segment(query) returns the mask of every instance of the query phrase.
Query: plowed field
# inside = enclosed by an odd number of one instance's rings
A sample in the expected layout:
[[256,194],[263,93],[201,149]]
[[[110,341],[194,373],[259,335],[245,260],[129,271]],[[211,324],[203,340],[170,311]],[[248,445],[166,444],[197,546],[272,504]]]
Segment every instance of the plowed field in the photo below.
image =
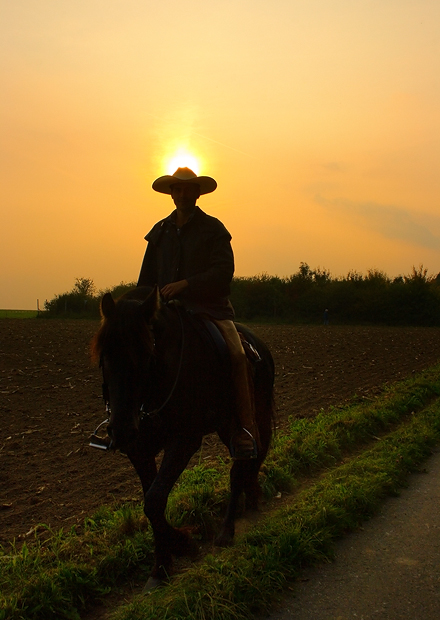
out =
[[[91,365],[88,352],[89,342],[98,325],[95,321],[2,319],[0,323],[0,544],[29,536],[39,522],[55,528],[68,527],[90,515],[101,505],[134,498],[141,500],[140,486],[135,473],[126,457],[88,448],[89,434],[105,417],[101,396],[101,380],[99,370]],[[267,342],[274,356],[276,367],[277,426],[282,427],[288,416],[312,416],[322,409],[349,401],[354,395],[367,399],[380,392],[384,385],[402,379],[440,361],[440,328],[419,328],[254,326],[255,331]],[[226,459],[229,453],[210,435],[195,460],[206,462],[223,451]]]

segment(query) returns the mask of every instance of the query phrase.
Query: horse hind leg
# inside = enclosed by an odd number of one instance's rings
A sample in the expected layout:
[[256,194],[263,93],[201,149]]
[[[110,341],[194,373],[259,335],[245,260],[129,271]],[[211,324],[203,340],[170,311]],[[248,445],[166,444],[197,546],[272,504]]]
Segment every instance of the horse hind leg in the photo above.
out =
[[221,529],[214,542],[217,546],[226,547],[232,544],[235,533],[235,524],[240,498],[243,492],[246,494],[246,509],[257,510],[260,493],[260,488],[258,482],[258,474],[260,463],[256,460],[238,460],[233,463],[230,475],[230,499],[227,508],[226,514]]
[[259,509],[259,503],[261,499],[262,493],[260,485],[258,479],[258,474],[260,465],[255,462],[254,470],[249,472],[249,474],[245,482],[245,486],[244,493],[245,491],[246,500],[245,507],[247,511],[257,512]]

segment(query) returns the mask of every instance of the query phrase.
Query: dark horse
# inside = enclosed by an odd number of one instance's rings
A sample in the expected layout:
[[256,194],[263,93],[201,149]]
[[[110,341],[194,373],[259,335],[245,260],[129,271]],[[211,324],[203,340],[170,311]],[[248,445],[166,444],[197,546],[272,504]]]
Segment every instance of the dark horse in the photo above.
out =
[[[147,588],[160,584],[169,574],[172,557],[193,553],[195,544],[186,532],[173,528],[166,520],[164,514],[169,493],[191,458],[200,447],[204,435],[215,432],[228,447],[236,426],[233,395],[227,365],[218,348],[209,343],[197,319],[189,317],[187,312],[177,304],[160,305],[157,289],[138,287],[115,302],[110,294],[104,295],[101,304],[102,324],[92,343],[92,352],[102,367],[109,418],[107,430],[113,447],[127,454],[141,480],[144,496],[144,511],[152,525],[155,542],[155,564]],[[253,376],[256,416],[261,444],[257,459],[234,461],[230,475],[231,493],[224,523],[215,543],[222,546],[231,544],[234,534],[234,524],[239,496],[245,492],[247,508],[256,509],[259,496],[258,471],[268,451],[273,425],[273,391],[274,369],[272,357],[265,344],[243,326],[237,326],[258,351],[262,361],[254,363]],[[155,456],[164,449],[161,465],[157,471]]]

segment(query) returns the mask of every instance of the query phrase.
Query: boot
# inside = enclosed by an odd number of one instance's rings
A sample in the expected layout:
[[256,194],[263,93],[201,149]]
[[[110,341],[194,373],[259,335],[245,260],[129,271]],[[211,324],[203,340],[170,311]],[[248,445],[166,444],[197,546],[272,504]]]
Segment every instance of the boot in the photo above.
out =
[[245,372],[237,373],[235,379],[237,410],[237,417],[235,429],[232,435],[230,449],[231,455],[234,460],[249,459],[253,459],[257,458],[259,445],[259,438],[258,429],[255,419],[255,410],[253,394],[253,383],[250,371],[249,364],[245,358]]
[[[259,442],[258,430],[255,420],[255,411],[253,387],[253,383],[250,365],[246,356],[241,337],[237,331],[232,320],[214,320],[225,340],[231,357],[231,378],[234,385],[236,409],[237,414],[233,425],[230,444],[230,452],[233,459],[251,459],[257,457]],[[258,355],[255,351],[253,359],[257,360]]]

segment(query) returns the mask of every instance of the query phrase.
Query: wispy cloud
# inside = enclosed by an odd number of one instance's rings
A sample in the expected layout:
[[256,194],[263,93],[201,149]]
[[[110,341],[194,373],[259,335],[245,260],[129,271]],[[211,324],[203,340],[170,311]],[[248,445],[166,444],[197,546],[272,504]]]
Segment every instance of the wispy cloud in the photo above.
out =
[[315,201],[328,210],[344,216],[344,218],[376,232],[389,239],[399,240],[429,249],[440,250],[440,234],[436,231],[440,231],[440,217],[424,213],[415,213],[401,207],[370,202],[352,201],[342,198],[329,200],[317,194]]
[[346,167],[344,163],[334,161],[332,162],[327,162],[322,164],[322,168],[323,168],[330,172],[341,172],[345,171]]

